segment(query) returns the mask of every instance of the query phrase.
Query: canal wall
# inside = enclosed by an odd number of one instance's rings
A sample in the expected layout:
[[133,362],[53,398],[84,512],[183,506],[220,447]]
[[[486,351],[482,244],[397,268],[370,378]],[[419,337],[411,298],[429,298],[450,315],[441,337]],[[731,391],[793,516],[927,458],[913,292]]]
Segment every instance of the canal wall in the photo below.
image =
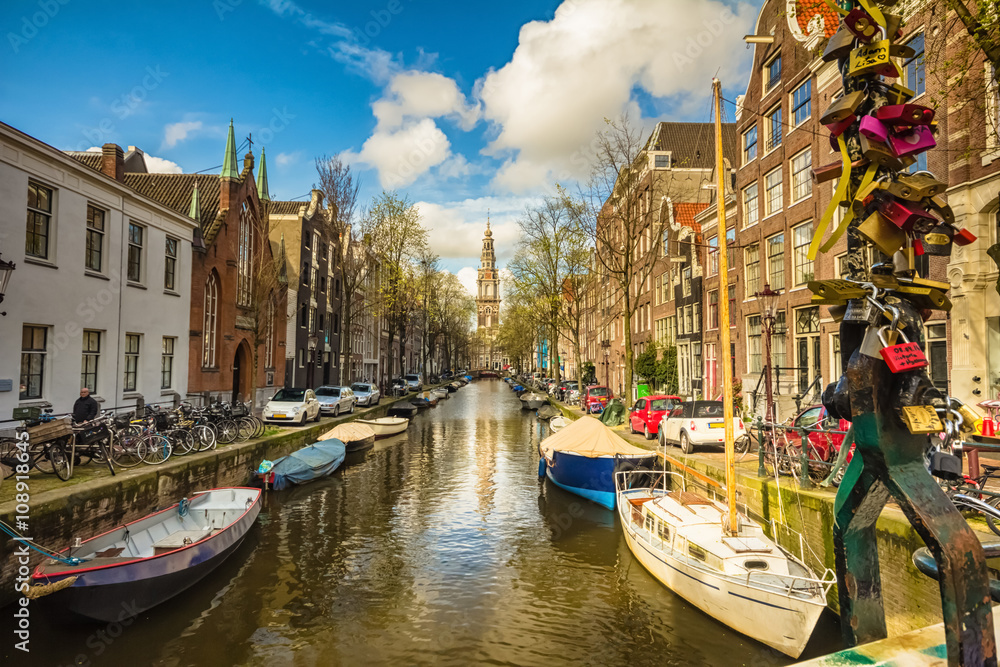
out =
[[[287,430],[270,437],[225,446],[215,450],[171,458],[160,466],[141,465],[136,468],[120,471],[113,477],[104,469],[105,474],[86,481],[71,480],[56,488],[34,495],[29,491],[27,529],[20,532],[47,548],[58,550],[71,545],[76,537],[89,538],[154,512],[198,491],[217,487],[246,485],[262,459],[273,460],[314,442],[333,426],[360,418],[373,418],[385,416],[394,403],[409,400],[403,398],[396,401],[384,400],[380,405],[332,420],[324,419],[310,426]],[[20,596],[14,588],[19,566],[16,552],[20,544],[4,538],[0,544],[0,608],[13,602]],[[0,504],[0,519],[12,527],[16,526],[17,497]],[[13,477],[3,482],[4,498],[10,498],[16,482]],[[43,557],[32,550],[29,565],[32,571]]]
[[[803,552],[803,560],[818,572],[828,569],[835,571],[833,537],[835,489],[801,489],[791,477],[757,477],[758,461],[755,453],[750,453],[737,466],[739,503],[748,516],[764,526],[769,536],[797,556]],[[940,594],[937,582],[920,573],[912,563],[912,553],[925,545],[896,505],[888,504],[876,524],[882,588],[888,634],[895,637],[942,621]],[[679,448],[669,448],[667,454],[681,465],[667,461],[667,469],[685,476],[687,487],[710,496],[723,496],[725,484],[724,460],[718,453],[683,455]],[[625,428],[621,435],[635,445],[652,450],[656,449],[655,441],[646,441],[642,436],[630,435]],[[973,520],[972,525],[983,541],[997,541],[997,537]],[[838,592],[835,584],[828,593],[828,606],[839,614]],[[550,401],[572,420],[583,416],[579,410]],[[1000,578],[1000,558],[989,561],[993,578]],[[722,490],[697,478],[699,474],[717,482]],[[693,470],[696,474],[685,471],[683,466]]]

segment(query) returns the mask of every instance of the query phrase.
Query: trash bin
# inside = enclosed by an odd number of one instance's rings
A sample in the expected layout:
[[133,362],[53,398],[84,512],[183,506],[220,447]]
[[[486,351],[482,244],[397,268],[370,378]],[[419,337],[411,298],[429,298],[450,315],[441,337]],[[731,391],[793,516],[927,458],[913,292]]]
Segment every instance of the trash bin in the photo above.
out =
[[650,395],[650,390],[648,384],[639,384],[637,387],[636,401],[637,400]]

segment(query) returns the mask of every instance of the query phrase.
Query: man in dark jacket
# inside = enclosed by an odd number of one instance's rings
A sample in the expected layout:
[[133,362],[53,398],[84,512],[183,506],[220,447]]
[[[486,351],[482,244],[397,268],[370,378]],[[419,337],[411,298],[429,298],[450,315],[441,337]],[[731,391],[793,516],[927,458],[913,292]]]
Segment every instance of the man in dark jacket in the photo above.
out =
[[99,409],[97,401],[91,396],[88,388],[85,387],[80,390],[80,398],[76,400],[73,408],[72,417],[74,423],[80,423],[92,420],[98,415]]

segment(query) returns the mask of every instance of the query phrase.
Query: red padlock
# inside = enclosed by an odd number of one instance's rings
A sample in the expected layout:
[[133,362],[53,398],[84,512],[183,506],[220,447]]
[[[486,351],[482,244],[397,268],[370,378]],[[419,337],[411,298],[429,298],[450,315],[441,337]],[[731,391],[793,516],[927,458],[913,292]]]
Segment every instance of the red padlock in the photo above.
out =
[[843,25],[857,38],[866,43],[872,41],[880,32],[879,26],[871,15],[864,9],[860,7],[855,7],[845,16]]
[[914,254],[917,256],[921,256],[925,254],[925,252],[922,241],[919,239],[914,239],[913,244]]
[[968,245],[976,241],[977,237],[964,227],[963,229],[955,233],[952,240],[955,244],[962,246]]
[[902,104],[898,105],[887,105],[877,109],[876,116],[878,120],[888,125],[903,125],[907,126],[922,125],[929,125],[933,121],[935,113],[933,109],[914,104]]
[[920,346],[915,342],[910,342],[902,331],[896,330],[902,341],[893,345],[889,345],[885,335],[890,329],[890,325],[885,325],[878,330],[878,340],[883,346],[879,352],[893,374],[911,371],[927,367],[928,362]]
[[[827,129],[830,130],[832,136],[837,137],[852,125],[858,118],[853,114],[849,114],[844,120],[837,122],[826,124]],[[835,140],[833,143],[836,144]]]
[[939,224],[939,220],[926,211],[912,203],[887,198],[882,201],[880,207],[880,212],[891,222],[905,231],[915,231],[922,234],[929,232]]

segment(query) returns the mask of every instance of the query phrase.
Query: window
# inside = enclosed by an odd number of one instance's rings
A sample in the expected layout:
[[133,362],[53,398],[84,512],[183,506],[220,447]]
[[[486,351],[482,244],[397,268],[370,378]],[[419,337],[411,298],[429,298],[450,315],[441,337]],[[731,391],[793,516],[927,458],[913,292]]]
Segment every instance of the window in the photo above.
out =
[[326,283],[327,279],[326,276],[321,276],[320,279],[320,283],[319,288],[321,292],[325,292],[326,290]]
[[127,280],[134,282],[141,282],[142,278],[142,256],[145,228],[130,221],[128,231],[128,248],[127,271]]
[[771,289],[776,290],[784,289],[785,285],[784,276],[784,233],[780,233],[767,239],[767,254],[768,282]]
[[308,286],[310,283],[310,279],[312,274],[309,262],[304,262],[302,272],[302,284]]
[[683,296],[687,297],[691,296],[691,291],[692,287],[691,283],[692,275],[692,271],[691,267],[685,267],[682,271],[682,292]]
[[915,56],[904,63],[904,85],[914,91],[916,97],[925,92],[924,43],[924,36],[922,32],[913,38],[906,44],[915,50]]
[[782,124],[782,111],[780,105],[766,115],[765,119],[766,139],[766,149],[768,152],[780,146],[782,142],[783,125]]
[[770,215],[781,210],[782,206],[782,180],[782,170],[780,166],[766,175],[765,180],[766,195],[765,202],[765,214]]
[[45,259],[49,259],[49,244],[52,210],[53,190],[33,181],[29,181],[28,188],[28,198],[26,236],[26,244],[25,251],[26,255]]
[[799,126],[809,118],[811,113],[811,79],[808,79],[794,91],[792,95],[792,113],[795,126]]
[[927,152],[925,151],[915,156],[916,161],[907,169],[911,174],[919,171],[927,171]]
[[44,369],[46,356],[47,327],[25,325],[22,329],[22,344],[19,399],[40,399],[43,394]]
[[764,94],[768,93],[780,84],[781,74],[781,57],[779,55],[765,65],[763,79],[765,83]]
[[269,300],[267,312],[266,327],[265,354],[265,368],[274,368],[273,358],[274,354],[274,324],[275,304],[274,306],[273,295]]
[[935,323],[929,322],[925,328],[926,344],[926,354],[928,361],[928,374],[933,384],[944,393],[948,394],[948,362],[946,332],[946,325],[942,320]]
[[137,391],[140,344],[140,335],[136,334],[126,334],[125,341],[125,354],[124,381],[123,390],[127,392],[130,391]]
[[715,343],[705,343],[705,366],[706,386],[710,391],[716,386],[718,374],[717,359],[717,347]]
[[813,261],[808,258],[808,253],[812,238],[813,229],[812,220],[793,228],[793,266],[795,285],[801,285],[814,279]]
[[749,373],[760,373],[762,369],[761,340],[762,332],[761,319],[761,315],[752,315],[747,317],[748,370]]
[[730,327],[736,327],[736,313],[735,290],[735,285],[728,285],[728,297],[729,319]]
[[718,246],[718,236],[713,236],[708,241],[708,276],[713,276],[717,274],[719,269]]
[[87,387],[91,393],[96,393],[97,389],[98,364],[100,352],[100,342],[101,332],[88,330],[83,331],[82,339],[81,388]]
[[239,223],[239,240],[237,264],[238,273],[237,294],[237,306],[250,307],[252,300],[253,258],[252,254],[254,242],[253,233],[253,222],[249,205],[243,202]]
[[735,250],[735,228],[731,228],[726,231],[727,259],[727,267],[730,272],[734,270],[736,265]]
[[756,182],[746,187],[743,191],[743,205],[744,227],[748,227],[757,223],[759,218],[758,203],[758,186]]
[[702,343],[697,341],[692,343],[692,363],[691,367],[692,371],[692,375],[694,379],[701,380],[703,375],[702,348]]
[[164,289],[172,291],[176,289],[176,276],[178,245],[178,240],[167,237],[165,243]]
[[760,257],[758,244],[753,244],[746,248],[744,252],[744,271],[745,299],[753,298],[756,293],[760,291]]
[[795,156],[791,161],[792,185],[792,201],[795,202],[811,195],[813,182],[811,175],[811,147]]
[[216,343],[217,331],[218,287],[216,275],[213,271],[206,282],[204,304],[203,349],[203,367],[211,368],[216,366]]
[[786,320],[786,314],[784,310],[777,310],[775,314],[775,319],[774,328],[771,340],[772,354],[772,363],[775,368],[774,378],[776,382],[781,376],[781,368],[787,368],[786,347],[786,335],[787,331]]
[[[795,310],[796,364],[798,368],[798,392],[803,395],[809,390],[816,377],[820,375],[820,339],[819,308],[814,306]],[[818,391],[823,391],[821,386]]]
[[174,355],[176,338],[172,337],[163,337],[162,342],[161,371],[161,389],[170,389],[172,386]]
[[659,169],[666,169],[670,168],[670,154],[658,154],[654,156],[654,168]]
[[696,302],[692,306],[693,329],[693,333],[699,333],[701,328],[701,304]]
[[708,292],[708,329],[719,329],[719,301],[718,303],[719,292],[716,290]]
[[843,367],[841,351],[840,338],[840,334],[831,334],[832,358],[832,365],[831,363],[832,378],[840,378],[843,373]]
[[992,64],[984,62],[986,87],[986,124],[987,138],[986,145],[988,149],[996,149],[1000,144],[1000,83],[996,69]]
[[103,250],[105,227],[105,211],[88,204],[87,209],[87,225],[86,236],[85,267],[90,271],[101,272],[103,268]]
[[757,126],[755,125],[743,134],[743,163],[746,164],[755,159],[757,155]]

